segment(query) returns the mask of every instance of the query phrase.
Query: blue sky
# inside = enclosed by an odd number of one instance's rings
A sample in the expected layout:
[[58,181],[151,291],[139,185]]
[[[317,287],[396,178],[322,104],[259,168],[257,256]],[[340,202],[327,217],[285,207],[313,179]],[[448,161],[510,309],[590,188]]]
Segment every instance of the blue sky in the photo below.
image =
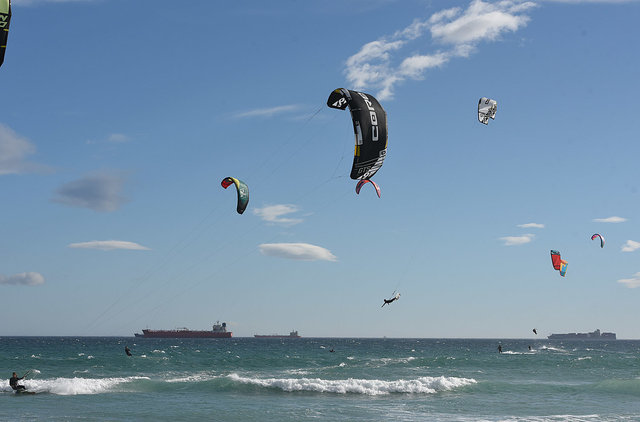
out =
[[[615,331],[620,338],[640,338],[637,305],[640,300],[640,185],[637,113],[640,71],[639,1],[279,1],[237,1],[91,0],[77,1],[15,0],[5,60],[1,68],[0,135],[0,284],[6,312],[0,335],[131,335],[145,327],[206,329],[217,320],[226,321],[236,337],[298,329],[303,336],[422,337],[530,337],[535,326],[542,337],[554,332]],[[388,157],[374,179],[382,189],[381,200],[368,185],[357,196],[350,172],[354,141],[349,113],[326,107],[329,92],[342,86],[375,95],[387,112],[389,131]],[[235,212],[236,193],[219,185],[229,175],[247,182],[252,197],[243,216]],[[497,117],[486,126],[477,121],[477,101],[485,95],[498,101]],[[564,279],[551,266],[549,250],[557,249],[569,263]],[[381,309],[382,300],[398,290],[401,300]],[[607,239],[604,249],[589,237],[598,231]]]

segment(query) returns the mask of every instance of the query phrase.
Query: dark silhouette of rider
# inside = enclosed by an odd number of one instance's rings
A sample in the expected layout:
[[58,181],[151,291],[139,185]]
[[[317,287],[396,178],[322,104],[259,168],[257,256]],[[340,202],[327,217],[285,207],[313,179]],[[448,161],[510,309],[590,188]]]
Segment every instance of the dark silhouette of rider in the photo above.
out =
[[400,295],[400,293],[397,294],[397,295],[390,299],[383,299],[384,303],[383,304],[381,307],[383,307],[387,304],[389,304],[399,299]]
[[10,385],[12,389],[17,391],[20,390],[26,390],[26,388],[24,385],[20,385],[19,386],[18,381],[24,379],[24,375],[23,377],[18,377],[16,372],[13,372],[12,376],[9,380]]

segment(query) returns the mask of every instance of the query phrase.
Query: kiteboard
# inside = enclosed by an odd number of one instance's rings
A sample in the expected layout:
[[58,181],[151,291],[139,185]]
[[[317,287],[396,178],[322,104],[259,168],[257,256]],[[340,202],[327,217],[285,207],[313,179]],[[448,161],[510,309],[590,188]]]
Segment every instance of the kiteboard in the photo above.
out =
[[15,394],[18,395],[25,395],[36,394],[36,392],[32,391],[25,390],[19,389],[21,390],[15,390]]

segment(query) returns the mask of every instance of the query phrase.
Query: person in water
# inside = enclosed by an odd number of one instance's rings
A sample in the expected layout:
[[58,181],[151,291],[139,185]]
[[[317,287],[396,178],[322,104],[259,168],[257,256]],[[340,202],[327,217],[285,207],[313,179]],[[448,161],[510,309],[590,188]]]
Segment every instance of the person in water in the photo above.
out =
[[383,307],[387,304],[389,304],[399,299],[400,295],[400,293],[397,294],[397,295],[390,299],[383,299],[384,303],[383,304],[381,307]]
[[20,385],[19,386],[18,381],[24,379],[26,375],[22,377],[18,377],[16,372],[13,372],[12,376],[9,381],[11,388],[16,391],[21,390],[26,390],[26,388],[24,385]]
[[128,356],[132,356],[132,354],[129,348],[127,347],[129,346],[125,346],[125,352],[127,355]]

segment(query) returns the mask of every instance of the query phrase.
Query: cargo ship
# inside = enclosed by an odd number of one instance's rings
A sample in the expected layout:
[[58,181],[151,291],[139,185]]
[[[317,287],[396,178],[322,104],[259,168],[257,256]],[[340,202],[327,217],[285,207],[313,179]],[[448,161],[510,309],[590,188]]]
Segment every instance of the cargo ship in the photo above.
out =
[[232,332],[226,330],[226,322],[220,324],[219,321],[213,325],[212,330],[190,330],[187,328],[180,328],[173,330],[163,330],[143,329],[141,333],[134,333],[135,337],[152,338],[232,338]]
[[601,333],[599,329],[597,329],[593,332],[585,333],[577,333],[555,334],[548,335],[548,339],[555,340],[616,340],[616,333],[604,332]]
[[254,337],[259,338],[301,338],[301,337],[298,333],[298,331],[294,330],[289,333],[289,335],[272,334],[268,335],[263,335],[255,334]]

